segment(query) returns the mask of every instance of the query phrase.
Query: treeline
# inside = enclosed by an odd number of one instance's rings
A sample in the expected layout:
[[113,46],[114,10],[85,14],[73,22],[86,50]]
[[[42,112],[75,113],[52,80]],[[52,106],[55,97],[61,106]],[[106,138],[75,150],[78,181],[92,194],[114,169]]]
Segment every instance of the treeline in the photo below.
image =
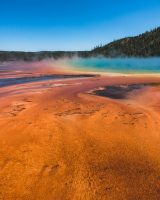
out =
[[8,51],[0,51],[0,61],[15,61],[19,60],[28,61],[39,61],[45,59],[51,59],[66,58],[71,58],[75,56],[84,57],[88,57],[89,53],[90,52],[84,51],[78,52],[74,52],[56,51],[50,51],[32,52],[26,52]]
[[71,58],[75,56],[82,57],[91,57],[95,56],[114,57],[145,57],[156,56],[160,56],[160,27],[159,27],[149,32],[146,32],[138,36],[134,37],[129,37],[118,40],[117,40],[106,45],[97,47],[90,51],[69,51],[71,52],[63,51],[51,51],[31,52],[27,52],[5,51],[0,51],[0,61],[14,61],[18,60],[29,61],[34,61],[53,58],[54,59],[63,58],[68,57],[66,58]]

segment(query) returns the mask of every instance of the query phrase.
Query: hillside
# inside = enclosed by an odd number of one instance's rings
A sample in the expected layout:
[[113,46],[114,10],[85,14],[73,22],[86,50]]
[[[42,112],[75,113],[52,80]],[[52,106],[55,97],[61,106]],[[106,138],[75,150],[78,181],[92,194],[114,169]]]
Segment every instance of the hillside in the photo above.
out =
[[114,41],[104,46],[96,48],[95,49],[91,51],[91,53],[93,56],[102,55],[108,57],[127,56],[132,57],[130,56],[140,57],[159,56],[160,56],[160,27],[157,28],[149,32],[146,32],[138,36],[134,37],[129,37]]

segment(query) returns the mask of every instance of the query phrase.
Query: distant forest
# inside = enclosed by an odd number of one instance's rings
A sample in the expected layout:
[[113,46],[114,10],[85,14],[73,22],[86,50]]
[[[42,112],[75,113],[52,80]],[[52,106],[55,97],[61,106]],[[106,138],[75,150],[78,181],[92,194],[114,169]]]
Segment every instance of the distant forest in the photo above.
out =
[[84,57],[97,57],[101,56],[108,57],[147,57],[160,56],[160,27],[158,27],[151,31],[148,31],[138,36],[133,37],[129,37],[114,41],[108,44],[103,46],[97,47],[90,51],[74,51],[70,52],[64,51],[51,51],[31,52],[27,52],[5,51],[0,51],[0,61],[14,61],[18,60],[29,61],[34,61],[52,58],[56,59],[66,57],[71,58],[75,56]]

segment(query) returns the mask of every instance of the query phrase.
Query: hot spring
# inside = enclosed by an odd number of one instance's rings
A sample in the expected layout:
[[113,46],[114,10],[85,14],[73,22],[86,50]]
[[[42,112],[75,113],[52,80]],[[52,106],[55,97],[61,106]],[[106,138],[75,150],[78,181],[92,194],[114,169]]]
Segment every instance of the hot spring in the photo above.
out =
[[160,73],[160,57],[158,58],[154,58],[156,57],[152,58],[76,58],[66,61],[70,68],[77,71],[95,72],[114,73],[133,74],[153,74]]

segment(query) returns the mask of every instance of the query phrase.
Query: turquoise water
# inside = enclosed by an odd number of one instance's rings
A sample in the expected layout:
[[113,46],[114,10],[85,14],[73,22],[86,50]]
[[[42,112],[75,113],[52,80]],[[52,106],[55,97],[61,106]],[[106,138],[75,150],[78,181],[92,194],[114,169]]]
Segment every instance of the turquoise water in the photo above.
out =
[[88,59],[83,58],[79,58],[73,59],[69,61],[69,65],[72,66],[73,69],[82,71],[97,72],[102,72],[121,73],[160,73],[160,57],[158,58],[86,58]]

